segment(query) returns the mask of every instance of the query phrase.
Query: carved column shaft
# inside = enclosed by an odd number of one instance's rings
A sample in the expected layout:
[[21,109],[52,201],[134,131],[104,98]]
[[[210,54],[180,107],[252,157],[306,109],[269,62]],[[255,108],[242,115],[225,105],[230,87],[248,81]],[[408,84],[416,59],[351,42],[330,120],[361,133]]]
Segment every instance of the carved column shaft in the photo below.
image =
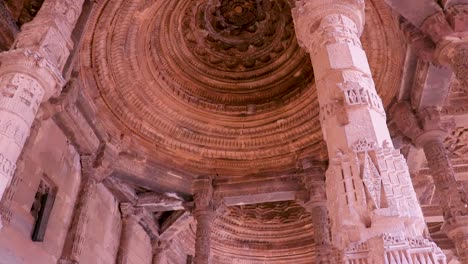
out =
[[213,195],[212,179],[209,177],[202,177],[194,182],[194,197],[195,205],[194,216],[197,223],[194,264],[211,264],[211,259],[210,253],[211,249],[211,235],[212,223],[214,218]]
[[136,230],[142,217],[142,211],[139,209],[135,209],[132,205],[128,204],[121,204],[120,207],[122,215],[122,227],[118,252],[116,264],[125,264],[130,263],[129,258],[131,254],[131,249],[130,245]]
[[17,160],[23,148],[26,139],[29,135],[31,126],[35,118],[40,104],[60,92],[64,82],[61,72],[72,48],[71,33],[81,12],[84,0],[46,0],[38,14],[32,22],[24,25],[18,36],[15,49],[0,54],[0,189],[0,198],[11,180],[16,168]]
[[[333,256],[333,247],[330,232],[329,216],[327,206],[326,207],[327,200],[325,190],[325,183],[322,181],[311,180],[313,176],[306,173],[307,174],[300,178],[305,190],[305,194],[299,193],[296,197],[296,201],[308,212],[309,212],[312,218],[312,222],[314,229],[314,234],[316,249],[316,264],[327,264],[336,263],[336,262]],[[317,172],[323,175],[324,171],[324,168],[319,168],[321,172]]]
[[328,216],[328,210],[325,204],[313,206],[310,210],[312,217],[312,223],[314,227],[314,235],[316,246],[316,264],[334,264],[333,257],[333,250],[332,243],[330,235],[330,228]]
[[214,213],[212,212],[196,212],[194,215],[197,222],[196,240],[195,251],[195,259],[194,263],[197,264],[207,263],[211,263],[210,253],[211,249],[211,236],[212,224]]
[[[326,1],[302,0],[297,2],[293,12],[297,38],[310,54],[313,66],[320,108],[322,130],[327,144],[330,162],[326,175],[328,206],[331,220],[333,245],[344,254],[344,261],[382,263],[401,263],[387,259],[387,253],[403,256],[403,248],[397,249],[394,245],[401,243],[405,250],[419,257],[420,251],[411,252],[412,246],[408,241],[412,239],[422,239],[425,228],[425,222],[411,180],[406,162],[402,155],[393,147],[386,121],[386,116],[382,102],[376,91],[367,58],[359,38],[363,30],[364,20],[364,0],[346,0]],[[427,247],[434,258],[445,258],[435,245],[428,243]],[[407,261],[408,256],[404,256],[401,262]]]
[[97,184],[96,180],[88,177],[83,181],[79,195],[76,203],[72,221],[63,250],[61,259],[59,261],[60,264],[74,264],[81,263],[80,257],[85,239],[87,229],[89,222],[90,208],[94,199],[96,194]]
[[440,202],[443,210],[445,219],[449,219],[455,216],[467,215],[468,208],[465,207],[465,204],[462,200],[465,195],[465,193],[462,185],[457,183],[455,177],[455,173],[446,149],[442,141],[438,136],[429,140],[427,140],[423,146],[427,161],[437,189],[441,196]]

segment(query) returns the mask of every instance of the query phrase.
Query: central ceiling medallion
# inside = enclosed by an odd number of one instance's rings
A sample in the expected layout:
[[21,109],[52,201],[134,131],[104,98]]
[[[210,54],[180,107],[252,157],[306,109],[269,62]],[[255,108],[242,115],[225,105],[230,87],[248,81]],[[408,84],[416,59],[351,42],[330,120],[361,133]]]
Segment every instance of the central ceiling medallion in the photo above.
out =
[[[294,36],[294,28],[291,15],[290,5],[283,0],[210,0],[208,1],[200,1],[196,7],[191,6],[184,21],[186,42],[190,48],[194,50],[198,58],[213,67],[220,68],[230,71],[248,71],[264,67],[272,63],[284,54],[288,48],[297,46]],[[194,18],[192,12],[196,13]]]
[[253,0],[222,0],[221,5],[220,12],[225,21],[219,21],[221,27],[227,27],[230,25],[237,27],[251,26],[253,28],[252,24],[259,20],[265,20],[265,15],[263,10],[257,6],[257,1]]

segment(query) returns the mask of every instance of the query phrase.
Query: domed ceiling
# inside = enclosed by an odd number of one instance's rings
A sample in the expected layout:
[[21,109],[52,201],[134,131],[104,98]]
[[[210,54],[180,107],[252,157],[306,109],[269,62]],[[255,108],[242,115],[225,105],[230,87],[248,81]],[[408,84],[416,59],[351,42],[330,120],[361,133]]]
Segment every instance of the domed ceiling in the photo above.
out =
[[[218,264],[244,263],[255,264],[273,263],[278,264],[306,264],[315,263],[316,250],[311,215],[304,210],[301,206],[291,201],[286,202],[264,203],[253,205],[246,205],[229,207],[226,213],[217,217],[213,223],[211,249],[212,247],[212,262]],[[194,246],[196,234],[196,224],[192,223],[189,227],[177,236],[175,243],[180,243],[185,253],[194,251]]]
[[[260,172],[294,169],[300,158],[309,157],[319,160],[327,159],[320,127],[319,110],[314,83],[313,69],[308,54],[298,46],[291,16],[292,0],[180,0],[176,1],[156,0],[109,0],[99,2],[87,30],[81,54],[81,74],[86,94],[108,133],[121,143],[123,149],[138,153],[156,162],[195,173],[205,173],[238,176]],[[363,39],[379,92],[387,105],[397,91],[404,57],[404,49],[387,8],[382,0],[371,0],[367,6],[367,24]]]

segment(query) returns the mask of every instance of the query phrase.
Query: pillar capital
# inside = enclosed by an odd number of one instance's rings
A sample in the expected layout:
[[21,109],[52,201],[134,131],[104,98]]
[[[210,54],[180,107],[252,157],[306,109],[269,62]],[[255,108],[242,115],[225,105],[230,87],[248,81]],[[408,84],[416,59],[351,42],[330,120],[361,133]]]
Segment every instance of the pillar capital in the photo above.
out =
[[122,219],[128,221],[136,222],[138,223],[144,216],[144,209],[142,208],[136,207],[133,205],[129,203],[121,203],[119,206],[122,217]]
[[297,194],[296,197],[296,202],[302,206],[308,211],[310,212],[316,207],[326,207],[326,190],[324,181],[315,181],[306,175],[301,177],[301,183],[304,187],[304,191]]
[[320,46],[324,46],[332,42],[359,42],[359,36],[362,34],[365,20],[364,13],[364,0],[328,0],[324,1],[302,0],[296,0],[296,7],[292,10],[295,26],[296,34],[299,44],[307,50],[312,56],[316,54]]
[[442,142],[453,129],[455,129],[455,123],[452,118],[442,119],[440,111],[437,107],[427,107],[418,112],[413,111],[413,110],[408,102],[400,102],[394,106],[391,111],[392,117],[394,122],[403,135],[411,139],[414,145],[421,148],[430,143],[436,141]]
[[459,259],[461,263],[468,263],[468,215],[464,215],[466,216],[461,216],[455,217],[449,220],[445,221],[442,227],[442,231],[446,233],[448,237],[452,239],[456,247]]
[[214,211],[214,199],[213,180],[211,176],[201,176],[193,182],[194,201],[195,203],[194,213],[206,213]]

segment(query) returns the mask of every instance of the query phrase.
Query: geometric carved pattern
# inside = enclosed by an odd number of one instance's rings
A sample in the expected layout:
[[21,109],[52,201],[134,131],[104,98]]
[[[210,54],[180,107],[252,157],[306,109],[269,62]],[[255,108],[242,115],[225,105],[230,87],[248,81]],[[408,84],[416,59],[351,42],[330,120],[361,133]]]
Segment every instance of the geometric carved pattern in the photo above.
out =
[[380,208],[382,182],[382,178],[377,169],[375,165],[367,152],[365,152],[364,165],[362,176],[364,184],[367,188],[367,190],[371,197],[373,201],[376,208]]

